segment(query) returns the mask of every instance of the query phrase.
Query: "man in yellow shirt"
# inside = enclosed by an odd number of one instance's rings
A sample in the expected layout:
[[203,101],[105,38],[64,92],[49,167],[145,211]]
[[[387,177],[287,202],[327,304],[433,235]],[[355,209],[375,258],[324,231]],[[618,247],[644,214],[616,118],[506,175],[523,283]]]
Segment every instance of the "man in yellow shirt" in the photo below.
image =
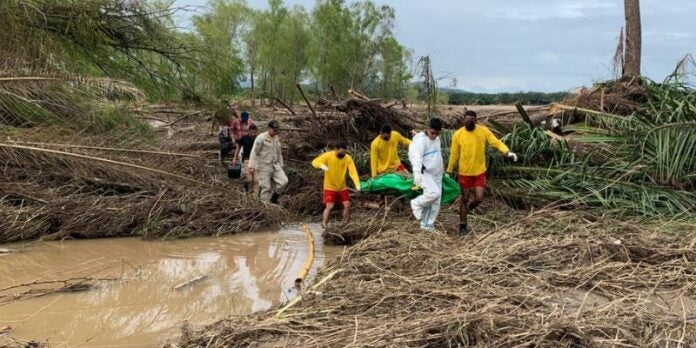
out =
[[411,143],[411,141],[392,129],[389,125],[383,125],[379,136],[375,138],[371,144],[370,158],[371,160],[371,176],[375,177],[382,174],[397,172],[405,172],[407,171],[400,161],[398,153],[398,146],[400,145],[408,148]]
[[351,156],[346,153],[347,148],[347,144],[341,142],[337,144],[336,150],[326,152],[316,158],[312,161],[312,167],[325,171],[324,178],[324,202],[326,206],[323,214],[322,227],[326,228],[330,214],[336,203],[340,203],[344,206],[343,215],[343,220],[346,224],[350,218],[350,207],[351,209],[350,195],[346,183],[346,174],[349,174],[357,190],[360,191],[360,182],[356,167]]
[[[468,212],[474,209],[483,201],[486,187],[486,159],[485,152],[487,144],[495,148],[508,157],[517,162],[517,155],[510,151],[508,147],[504,144],[486,127],[476,123],[477,114],[472,110],[465,112],[465,126],[454,133],[451,144],[447,173],[454,178],[455,165],[458,169],[458,182],[462,190],[462,198],[460,202],[460,223],[459,234],[464,236],[467,232],[467,218]],[[470,193],[473,188],[475,194],[474,200],[469,204]]]

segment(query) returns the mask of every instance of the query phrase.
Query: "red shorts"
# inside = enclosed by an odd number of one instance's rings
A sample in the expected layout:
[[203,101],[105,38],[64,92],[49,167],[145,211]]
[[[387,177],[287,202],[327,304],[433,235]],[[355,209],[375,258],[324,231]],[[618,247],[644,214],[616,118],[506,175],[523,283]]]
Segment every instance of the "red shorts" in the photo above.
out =
[[324,195],[323,200],[325,204],[332,203],[337,203],[350,202],[350,197],[349,190],[337,191],[328,190],[324,189]]
[[487,182],[486,179],[486,172],[475,176],[468,176],[458,175],[458,183],[462,189],[470,189],[476,187],[486,187]]

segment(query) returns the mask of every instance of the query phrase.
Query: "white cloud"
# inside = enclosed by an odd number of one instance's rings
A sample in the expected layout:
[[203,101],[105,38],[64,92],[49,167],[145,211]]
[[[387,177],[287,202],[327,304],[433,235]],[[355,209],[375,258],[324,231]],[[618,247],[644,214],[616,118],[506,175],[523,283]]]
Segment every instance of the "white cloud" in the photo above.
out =
[[537,54],[539,61],[546,64],[556,64],[560,62],[561,62],[561,56],[556,53],[548,51],[544,51],[546,52],[541,52]]
[[643,32],[643,36],[646,38],[658,38],[679,39],[687,39],[696,37],[696,33],[678,32],[658,31],[648,30]]
[[506,90],[512,91],[523,90],[527,88],[527,82],[521,79],[511,77],[493,76],[473,76],[468,76],[457,77],[458,87],[468,91],[483,92]]
[[532,21],[556,18],[567,19],[572,19],[588,17],[591,11],[612,9],[616,7],[616,3],[603,0],[559,0],[551,2],[541,1],[534,3],[527,1],[522,2],[516,1],[514,6],[510,4],[506,6],[498,4],[496,11],[492,12],[492,17],[514,20],[528,20]]
[[[395,7],[398,26],[396,34],[401,43],[414,50],[416,58],[422,55],[431,55],[435,70],[446,72],[458,78],[460,88],[482,91],[542,90],[546,91],[565,90],[590,83],[594,80],[611,77],[610,64],[616,46],[618,33],[624,23],[622,0],[372,0],[376,3]],[[644,72],[652,79],[661,80],[674,69],[675,62],[688,52],[695,53],[696,32],[693,28],[693,19],[696,15],[696,0],[642,0]],[[309,9],[315,4],[315,0],[285,0],[286,5],[302,4]],[[177,0],[178,5],[203,5],[209,0]],[[250,6],[266,8],[267,0],[247,0]]]

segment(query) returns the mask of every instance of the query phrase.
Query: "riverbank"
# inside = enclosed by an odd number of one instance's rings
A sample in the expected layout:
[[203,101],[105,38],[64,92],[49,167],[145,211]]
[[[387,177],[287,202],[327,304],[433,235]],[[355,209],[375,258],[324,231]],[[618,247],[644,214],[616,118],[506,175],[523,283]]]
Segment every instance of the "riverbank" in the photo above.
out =
[[520,216],[518,212],[497,215],[498,220],[479,221],[485,227],[460,240],[440,233],[430,234],[408,227],[393,228],[373,235],[347,251],[345,255],[321,271],[314,286],[305,290],[302,300],[281,312],[277,309],[243,318],[231,318],[203,328],[186,330],[169,347],[319,346],[324,347],[425,347],[469,346],[608,347],[690,346],[696,343],[696,258],[696,228],[691,224],[668,223],[650,224],[596,217],[578,212],[545,211]]

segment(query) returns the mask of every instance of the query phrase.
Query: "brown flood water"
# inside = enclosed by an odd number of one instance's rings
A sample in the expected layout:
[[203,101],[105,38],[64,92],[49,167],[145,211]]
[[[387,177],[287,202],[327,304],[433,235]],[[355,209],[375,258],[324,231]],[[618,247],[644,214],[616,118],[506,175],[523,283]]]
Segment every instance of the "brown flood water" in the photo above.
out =
[[[23,243],[3,246],[23,251],[19,253],[0,254],[0,289],[37,280],[56,280],[82,276],[119,279],[100,283],[98,288],[81,292],[52,294],[36,298],[0,304],[0,330],[7,326],[12,327],[11,336],[17,339],[49,341],[51,347],[153,347],[178,334],[184,320],[196,325],[211,323],[226,316],[247,314],[266,309],[294,298],[293,284],[308,256],[307,236],[297,225],[278,232],[240,234],[215,238],[200,238],[172,241],[144,241],[135,238]],[[342,248],[324,246],[317,225],[313,225],[316,251],[312,274],[328,260],[341,254]],[[179,289],[174,287],[202,276],[200,281]]]

